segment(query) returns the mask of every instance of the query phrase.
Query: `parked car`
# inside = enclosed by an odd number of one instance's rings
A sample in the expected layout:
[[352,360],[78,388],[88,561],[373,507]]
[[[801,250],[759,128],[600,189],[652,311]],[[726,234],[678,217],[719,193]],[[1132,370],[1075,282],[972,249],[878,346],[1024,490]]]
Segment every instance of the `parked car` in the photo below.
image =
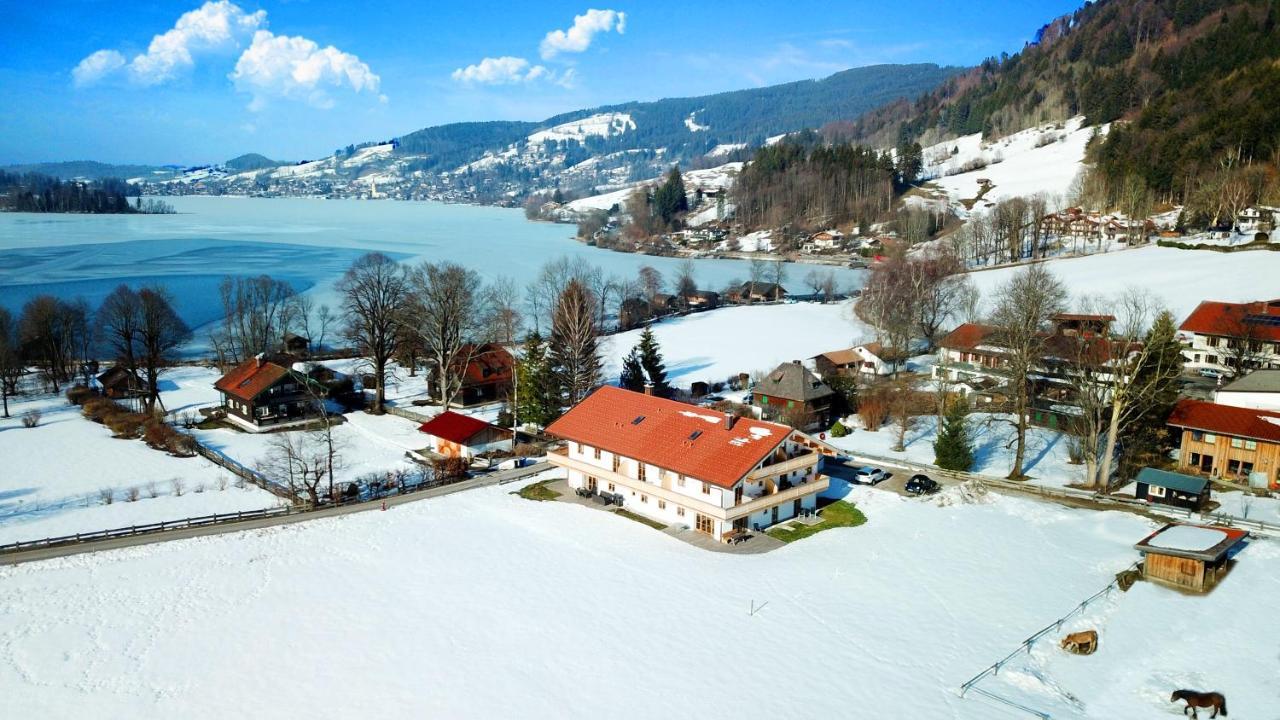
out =
[[1201,368],[1198,372],[1199,375],[1203,377],[1215,379],[1221,379],[1225,376],[1222,371],[1212,368]]
[[853,479],[855,483],[871,485],[875,485],[887,479],[888,475],[884,470],[868,466],[864,466],[855,470]]
[[940,485],[935,481],[926,475],[922,474],[915,474],[907,482],[905,486],[906,492],[916,495],[922,495],[935,493],[940,489]]

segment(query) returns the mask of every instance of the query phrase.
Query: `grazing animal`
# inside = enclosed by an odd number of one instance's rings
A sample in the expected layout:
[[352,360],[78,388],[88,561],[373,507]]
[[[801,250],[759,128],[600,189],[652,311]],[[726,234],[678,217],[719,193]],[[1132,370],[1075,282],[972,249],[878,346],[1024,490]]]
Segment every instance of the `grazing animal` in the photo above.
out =
[[1074,654],[1083,655],[1088,655],[1096,651],[1098,644],[1098,636],[1096,630],[1088,630],[1069,634],[1061,640],[1060,645],[1063,649]]
[[1173,691],[1170,702],[1184,701],[1188,704],[1184,708],[1184,716],[1189,708],[1193,718],[1198,718],[1197,708],[1213,708],[1211,718],[1217,718],[1220,711],[1224,718],[1228,715],[1225,696],[1217,692],[1210,692],[1204,693],[1185,689]]

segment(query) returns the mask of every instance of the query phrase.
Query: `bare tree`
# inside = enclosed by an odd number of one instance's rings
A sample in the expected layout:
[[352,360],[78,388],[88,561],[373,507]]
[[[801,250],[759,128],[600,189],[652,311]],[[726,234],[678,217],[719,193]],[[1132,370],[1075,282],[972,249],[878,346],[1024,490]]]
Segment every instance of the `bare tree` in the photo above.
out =
[[593,301],[587,289],[578,280],[571,280],[562,292],[554,314],[549,356],[553,372],[563,392],[566,403],[570,406],[575,405],[600,384],[601,363],[597,348],[598,329],[595,324]]
[[158,380],[161,370],[173,364],[175,351],[191,336],[189,328],[173,309],[167,289],[159,285],[142,288],[138,293],[138,322],[137,336],[140,366],[144,374],[146,389],[146,405],[148,413],[154,413],[157,404],[161,405]]
[[698,289],[695,277],[695,269],[693,261],[689,259],[684,259],[678,264],[675,286],[675,294],[683,302],[687,302],[688,298],[697,293]]
[[71,380],[75,373],[77,349],[80,345],[77,330],[82,324],[75,315],[83,309],[48,295],[40,295],[25,303],[18,323],[21,346],[28,348],[35,363],[39,367],[46,383],[57,393],[62,382]]
[[759,286],[763,285],[768,269],[767,263],[762,259],[758,258],[754,258],[750,261],[749,270],[749,280],[750,286],[745,298],[746,303],[752,303],[754,294],[758,291]]
[[[884,345],[896,355],[906,352],[918,321],[917,297],[913,281],[911,264],[901,250],[896,250],[882,261],[873,266],[857,307],[860,314],[876,328],[878,337]],[[895,360],[895,377],[899,366]]]
[[969,284],[968,276],[964,272],[960,258],[946,245],[938,249],[911,257],[907,260],[908,272],[916,318],[916,330],[926,341],[930,350],[934,349],[942,329],[950,320],[959,308],[965,286]]
[[315,300],[308,294],[302,293],[292,296],[290,303],[290,310],[286,313],[290,326],[285,328],[306,338],[308,342],[307,353],[319,352],[323,349],[326,338],[335,319],[331,310],[327,304],[316,305]]
[[3,402],[4,417],[10,417],[8,403],[10,398],[18,393],[20,379],[25,373],[25,367],[21,356],[17,325],[8,309],[0,307],[0,398]]
[[461,389],[467,367],[473,358],[477,339],[483,332],[485,294],[479,274],[452,262],[426,262],[409,272],[409,291],[405,324],[421,339],[422,347],[433,367],[437,398],[447,411]]
[[657,295],[662,293],[665,288],[665,280],[662,275],[661,272],[651,266],[645,265],[640,268],[638,272],[638,279],[646,300],[652,305]]
[[787,270],[785,262],[781,259],[777,259],[770,264],[768,275],[769,280],[774,286],[774,301],[781,300],[782,286],[787,278]]
[[219,287],[224,319],[211,338],[216,351],[224,362],[234,363],[242,362],[258,354],[271,352],[282,338],[291,321],[294,291],[289,283],[264,275],[256,277],[228,277],[223,279]]
[[519,296],[514,280],[505,276],[499,276],[490,283],[487,289],[485,305],[488,311],[485,321],[487,337],[493,341],[509,345],[515,343],[520,335],[523,324],[523,318],[519,308]]
[[369,253],[356,260],[337,284],[337,289],[342,296],[346,335],[355,347],[370,358],[376,385],[373,414],[385,413],[385,381],[388,364],[395,354],[399,335],[402,311],[407,291],[407,282],[404,270],[400,265],[381,253]]
[[1034,397],[1036,371],[1045,354],[1049,319],[1064,306],[1067,298],[1067,291],[1060,281],[1040,264],[1021,267],[997,292],[991,321],[996,328],[993,339],[1004,351],[1009,377],[1009,390],[1013,401],[1015,436],[1015,455],[1009,479],[1022,479],[1029,417]]
[[137,335],[140,322],[140,304],[135,290],[121,283],[103,301],[96,315],[97,334],[112,353],[117,363],[135,375],[138,369],[138,339]]
[[320,489],[327,481],[332,482],[332,472],[337,466],[337,457],[326,438],[327,433],[310,431],[304,432],[275,432],[268,444],[268,454],[258,462],[257,470],[269,479],[289,489],[296,501],[304,497],[312,507],[320,503]]
[[1110,477],[1118,440],[1133,420],[1145,414],[1175,390],[1182,366],[1176,332],[1171,317],[1148,291],[1131,287],[1118,297],[1099,299],[1085,305],[1086,311],[1101,315],[1104,310],[1115,318],[1108,337],[1082,337],[1077,339],[1077,355],[1068,373],[1078,409],[1078,427],[1086,468],[1086,484],[1106,492],[1110,487]]

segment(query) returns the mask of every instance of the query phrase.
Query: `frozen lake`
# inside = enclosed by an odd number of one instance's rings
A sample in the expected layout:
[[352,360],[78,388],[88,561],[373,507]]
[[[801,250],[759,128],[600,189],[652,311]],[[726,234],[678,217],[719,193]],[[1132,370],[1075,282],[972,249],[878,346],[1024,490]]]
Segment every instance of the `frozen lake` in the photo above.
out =
[[[50,293],[66,298],[83,297],[94,306],[117,284],[162,282],[173,290],[184,318],[195,328],[219,317],[217,286],[222,276],[270,274],[333,303],[332,285],[356,256],[375,249],[402,261],[451,260],[475,269],[487,278],[507,275],[522,285],[531,280],[546,261],[564,256],[602,267],[606,273],[633,278],[641,265],[651,265],[672,279],[679,260],[606,251],[588,247],[573,239],[574,226],[526,221],[521,210],[421,202],[191,196],[169,198],[178,214],[157,216],[74,215],[0,213],[0,305],[15,310],[36,294]],[[746,260],[698,260],[696,266],[699,286],[719,290],[731,281],[749,277]],[[788,265],[789,283],[794,291],[804,291],[803,277],[813,266]],[[842,288],[861,282],[860,271],[836,269]]]

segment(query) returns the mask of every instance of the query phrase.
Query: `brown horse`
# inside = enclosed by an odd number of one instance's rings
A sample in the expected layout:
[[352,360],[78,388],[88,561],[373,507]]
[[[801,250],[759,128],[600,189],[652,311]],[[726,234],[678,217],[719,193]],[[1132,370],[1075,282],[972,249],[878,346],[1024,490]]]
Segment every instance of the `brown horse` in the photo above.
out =
[[1225,718],[1228,714],[1225,698],[1221,693],[1213,692],[1204,693],[1190,690],[1177,690],[1172,693],[1170,702],[1184,701],[1188,704],[1184,709],[1184,716],[1189,708],[1193,718],[1198,718],[1198,712],[1196,708],[1213,708],[1212,718],[1216,718],[1220,712]]

